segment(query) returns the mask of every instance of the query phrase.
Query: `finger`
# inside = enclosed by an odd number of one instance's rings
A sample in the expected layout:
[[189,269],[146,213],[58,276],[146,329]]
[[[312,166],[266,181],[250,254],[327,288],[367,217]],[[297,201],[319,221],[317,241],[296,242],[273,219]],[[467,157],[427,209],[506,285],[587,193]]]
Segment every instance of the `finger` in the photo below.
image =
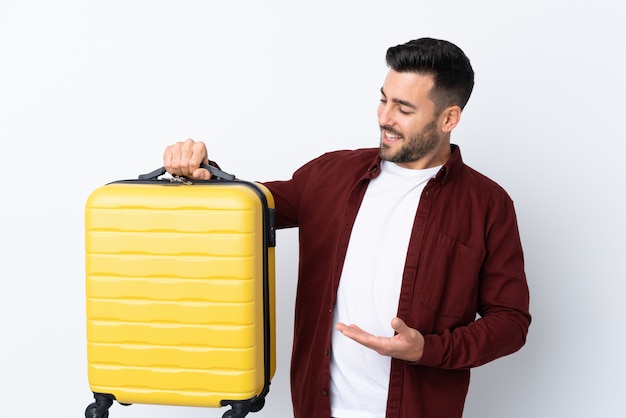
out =
[[195,170],[194,170],[192,174],[192,178],[198,180],[208,180],[212,177],[211,173],[207,170],[203,168],[199,168]]
[[406,334],[413,330],[401,319],[397,317],[394,317],[391,322],[391,326],[397,334]]
[[336,329],[342,333],[345,337],[349,338],[362,345],[377,351],[379,351],[383,342],[381,337],[377,337],[371,334],[354,324],[346,325],[342,323],[336,323]]
[[[189,175],[193,176],[195,178],[199,178],[194,175],[196,170],[200,167],[201,163],[208,163],[208,156],[206,146],[203,142],[190,140],[184,142],[183,153],[181,156],[181,166],[186,163],[187,165],[186,169]],[[203,178],[208,174],[202,173]]]
[[347,325],[343,323],[339,322],[335,325],[335,329],[339,331],[339,332],[343,332],[347,327]]
[[339,322],[335,325],[336,329],[341,332],[345,334],[346,333],[355,334],[359,333],[360,334],[369,334],[362,330],[361,328],[354,324],[347,325],[343,323]]
[[165,169],[171,174],[178,174],[174,171],[176,171],[176,167],[174,167],[173,160],[173,156],[175,153],[174,149],[177,145],[178,144],[174,144],[166,147],[164,152],[163,155],[163,164]]
[[171,174],[175,175],[191,177],[202,179],[208,179],[211,177],[210,173],[204,171],[196,173],[202,162],[208,163],[208,155],[205,143],[188,139],[187,140],[178,142],[169,146],[165,149],[163,157],[165,169]]
[[185,161],[184,163],[185,155],[189,152],[185,149],[190,147],[189,140],[182,142],[177,142],[165,148],[163,157],[165,169],[172,175],[180,175],[178,176],[188,175],[189,173],[185,171],[188,165]]
[[391,353],[391,355],[397,358],[411,362],[416,362],[420,360],[423,354],[424,340],[424,336],[416,329],[410,327],[402,320],[396,317],[392,319],[391,324],[396,333],[394,339],[397,343],[395,352]]
[[421,341],[423,338],[422,334],[417,330],[409,326],[401,319],[396,317],[392,319],[391,324],[392,327],[396,333],[396,337],[399,337],[405,340],[410,342]]

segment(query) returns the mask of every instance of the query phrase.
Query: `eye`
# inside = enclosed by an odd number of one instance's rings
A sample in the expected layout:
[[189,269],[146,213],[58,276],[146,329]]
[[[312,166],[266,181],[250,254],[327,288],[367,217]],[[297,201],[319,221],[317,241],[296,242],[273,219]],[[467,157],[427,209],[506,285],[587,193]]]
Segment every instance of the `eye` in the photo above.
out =
[[404,109],[405,108],[399,107],[399,112],[404,115],[409,115],[413,113],[412,111]]

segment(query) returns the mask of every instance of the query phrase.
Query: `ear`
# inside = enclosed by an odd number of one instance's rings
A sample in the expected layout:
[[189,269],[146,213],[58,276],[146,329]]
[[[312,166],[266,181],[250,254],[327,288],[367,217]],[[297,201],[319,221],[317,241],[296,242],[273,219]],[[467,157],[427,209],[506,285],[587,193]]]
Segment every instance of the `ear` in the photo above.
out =
[[457,126],[460,121],[462,110],[458,105],[454,105],[445,109],[441,112],[440,117],[441,129],[445,132],[449,133]]

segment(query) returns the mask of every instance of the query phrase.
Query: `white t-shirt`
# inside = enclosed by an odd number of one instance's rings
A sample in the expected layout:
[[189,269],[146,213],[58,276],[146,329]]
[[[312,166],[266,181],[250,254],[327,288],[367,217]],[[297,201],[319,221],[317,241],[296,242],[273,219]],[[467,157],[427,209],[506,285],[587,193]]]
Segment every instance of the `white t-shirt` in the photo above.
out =
[[[394,333],[390,323],[397,313],[402,277],[408,245],[420,196],[427,182],[436,175],[441,166],[422,170],[407,169],[383,160],[380,175],[369,184],[354,224],[340,281],[334,313],[333,323],[355,324],[373,335],[391,337]],[[363,346],[344,336],[333,328],[331,367],[331,409],[333,418],[385,418],[391,359]]]

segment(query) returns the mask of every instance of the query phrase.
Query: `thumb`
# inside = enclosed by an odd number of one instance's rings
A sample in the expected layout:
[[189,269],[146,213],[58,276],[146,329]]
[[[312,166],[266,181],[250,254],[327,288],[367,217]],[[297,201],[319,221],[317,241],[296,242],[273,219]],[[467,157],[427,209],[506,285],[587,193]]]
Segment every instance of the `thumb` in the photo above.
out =
[[203,168],[198,168],[192,173],[192,177],[197,180],[208,180],[212,177],[211,173],[207,170]]
[[393,328],[396,333],[401,334],[406,333],[410,328],[403,320],[397,317],[394,317],[391,322],[391,327]]

